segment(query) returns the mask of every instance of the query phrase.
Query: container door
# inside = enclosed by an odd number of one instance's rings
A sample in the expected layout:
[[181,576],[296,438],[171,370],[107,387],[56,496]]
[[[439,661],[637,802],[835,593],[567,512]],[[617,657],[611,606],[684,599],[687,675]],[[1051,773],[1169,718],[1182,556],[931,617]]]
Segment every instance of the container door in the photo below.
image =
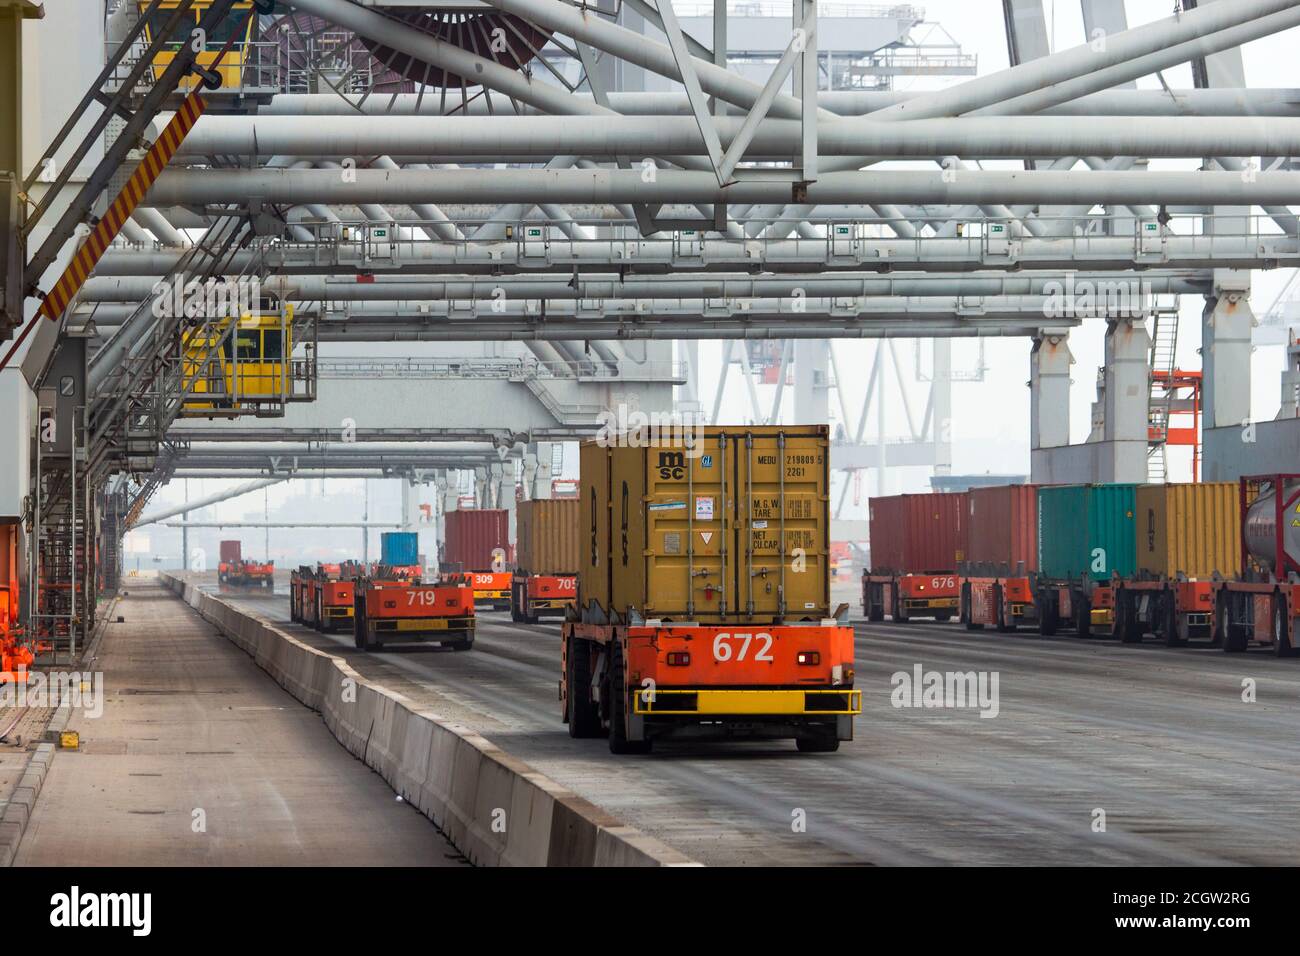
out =
[[735,434],[733,439],[740,468],[740,483],[736,497],[736,590],[740,598],[734,612],[750,617],[793,620],[825,618],[829,612],[829,567],[827,466],[828,442],[822,435],[805,432],[766,431]]
[[579,553],[579,605],[585,608],[593,599],[607,612],[611,609],[610,574],[610,511],[609,506],[610,450],[593,442],[580,445],[581,489],[579,503],[582,546]]
[[[615,576],[619,574],[623,550],[640,546],[640,568],[627,593],[638,596],[627,603],[642,605],[647,617],[688,621],[715,622],[735,609],[734,585],[728,550],[729,511],[736,464],[726,436],[711,430],[696,447],[676,446],[641,449],[640,489],[634,480],[625,484],[619,469],[615,469],[613,493]],[[623,531],[625,508],[628,530]]]

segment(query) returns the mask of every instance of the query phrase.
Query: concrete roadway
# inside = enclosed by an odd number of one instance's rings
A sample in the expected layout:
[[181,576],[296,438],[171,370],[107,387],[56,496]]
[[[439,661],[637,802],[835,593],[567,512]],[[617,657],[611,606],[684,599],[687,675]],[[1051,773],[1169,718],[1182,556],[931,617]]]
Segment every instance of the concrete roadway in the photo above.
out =
[[[1123,646],[1111,641],[969,632],[953,624],[857,624],[857,686],[865,691],[855,740],[831,755],[799,755],[791,742],[774,744],[658,745],[649,757],[614,757],[603,740],[570,740],[558,711],[559,625],[513,625],[506,614],[481,613],[474,650],[459,653],[426,646],[367,654],[354,650],[351,634],[326,635],[289,623],[285,596],[238,596],[238,603],[449,717],[464,722],[562,784],[691,856],[708,864],[1300,864],[1300,737],[1294,729],[1300,698],[1300,663],[1257,652],[1232,657],[1214,649]],[[1000,714],[982,719],[977,709],[894,708],[892,676],[919,663],[927,670],[997,672]],[[1242,702],[1242,679],[1256,680],[1258,702]],[[1105,833],[1093,830],[1103,810]]]
[[153,579],[130,579],[116,611],[125,623],[109,623],[96,661],[85,669],[104,671],[102,717],[75,710],[69,728],[81,732],[82,750],[57,753],[16,856],[16,864],[41,866],[344,865],[465,866],[466,862],[421,813],[397,799],[384,780],[339,746],[319,717],[284,691],[243,652]]

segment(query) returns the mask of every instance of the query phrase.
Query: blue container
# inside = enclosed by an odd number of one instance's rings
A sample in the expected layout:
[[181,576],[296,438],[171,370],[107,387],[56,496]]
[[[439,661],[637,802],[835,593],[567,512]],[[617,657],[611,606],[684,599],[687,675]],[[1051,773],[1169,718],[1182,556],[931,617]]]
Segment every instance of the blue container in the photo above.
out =
[[384,532],[381,536],[381,564],[392,567],[412,566],[419,564],[418,547],[418,535],[414,532]]

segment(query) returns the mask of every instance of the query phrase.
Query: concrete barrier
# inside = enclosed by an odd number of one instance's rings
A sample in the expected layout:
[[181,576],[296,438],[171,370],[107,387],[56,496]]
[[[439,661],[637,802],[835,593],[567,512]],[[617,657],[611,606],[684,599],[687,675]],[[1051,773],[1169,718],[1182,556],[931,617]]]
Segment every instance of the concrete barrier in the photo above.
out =
[[551,780],[466,727],[447,722],[431,712],[419,710],[409,699],[361,676],[342,659],[306,645],[265,620],[241,610],[173,575],[161,573],[159,579],[253,658],[257,664],[298,700],[320,713],[333,735],[353,754],[377,771],[402,797],[431,819],[469,860],[480,865],[577,866],[607,865],[628,866],[692,865],[690,858],[628,826]]

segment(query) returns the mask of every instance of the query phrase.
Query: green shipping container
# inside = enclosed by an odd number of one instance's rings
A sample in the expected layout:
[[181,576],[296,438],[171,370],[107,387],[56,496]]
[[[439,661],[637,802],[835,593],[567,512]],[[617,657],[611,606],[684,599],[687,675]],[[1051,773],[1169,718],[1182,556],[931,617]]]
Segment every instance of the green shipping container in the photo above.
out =
[[1085,574],[1097,581],[1106,581],[1115,573],[1127,578],[1136,572],[1136,484],[1098,484],[1094,485],[1041,486],[1039,490],[1039,570],[1041,575],[1051,580],[1076,580]]

